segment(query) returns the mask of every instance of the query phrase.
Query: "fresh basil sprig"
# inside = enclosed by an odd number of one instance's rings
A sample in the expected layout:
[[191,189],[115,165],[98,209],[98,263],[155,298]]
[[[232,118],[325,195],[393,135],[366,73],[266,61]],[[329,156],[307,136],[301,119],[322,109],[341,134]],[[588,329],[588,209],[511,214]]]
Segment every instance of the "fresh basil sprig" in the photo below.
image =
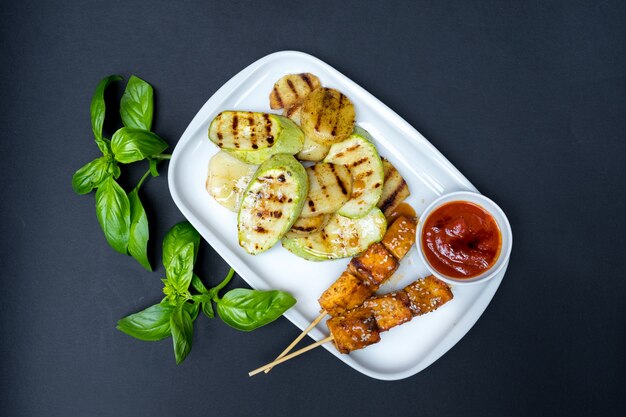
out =
[[161,302],[137,313],[128,316],[118,321],[117,328],[121,331],[140,340],[155,341],[171,335],[172,339],[176,363],[180,364],[186,357],[190,351],[193,339],[193,325],[201,309],[206,317],[213,319],[215,315],[212,303],[216,303],[219,317],[228,325],[242,331],[250,331],[274,321],[295,304],[296,300],[289,294],[281,291],[260,291],[245,289],[233,289],[220,298],[218,294],[230,281],[234,275],[232,267],[222,282],[213,288],[207,289],[200,278],[193,272],[200,243],[200,235],[188,222],[181,222],[170,229],[163,241],[163,262],[166,273],[163,292],[165,296]]
[[[146,270],[152,270],[147,254],[147,245],[149,238],[148,218],[139,197],[139,190],[148,175],[158,176],[157,163],[162,160],[169,159],[170,155],[161,153],[168,149],[168,144],[156,134],[150,131],[153,118],[153,89],[147,82],[135,76],[131,76],[121,99],[120,114],[124,126],[115,132],[111,140],[103,137],[102,129],[106,113],[105,90],[111,83],[122,80],[117,74],[106,77],[98,83],[90,107],[92,128],[95,141],[102,155],[77,170],[72,179],[72,187],[77,194],[87,194],[96,189],[96,209],[97,217],[108,243],[118,252],[133,256]],[[127,164],[148,159],[149,169],[134,189],[128,195],[116,181],[122,173],[118,164]]]

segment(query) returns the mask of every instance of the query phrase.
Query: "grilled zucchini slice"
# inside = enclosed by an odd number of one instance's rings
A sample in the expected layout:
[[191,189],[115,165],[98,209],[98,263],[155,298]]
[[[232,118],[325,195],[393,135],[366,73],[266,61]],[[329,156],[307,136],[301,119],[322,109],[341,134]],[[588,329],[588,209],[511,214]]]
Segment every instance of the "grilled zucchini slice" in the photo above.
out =
[[307,175],[303,166],[292,155],[280,154],[272,157],[263,163],[256,172],[244,193],[238,216],[238,232],[239,244],[249,253],[254,255],[265,251],[272,247],[293,225],[300,213],[308,191]]
[[230,155],[226,152],[220,151],[212,157],[209,163],[207,180],[206,181],[206,189],[211,196],[220,204],[230,210],[236,212],[238,211],[243,193],[252,177],[259,166],[247,164]]
[[353,182],[351,198],[337,212],[341,215],[352,218],[358,218],[367,214],[379,201],[382,193],[384,178],[384,171],[381,159],[373,143],[368,140],[369,134],[361,129],[358,129],[346,140],[332,146],[324,162],[344,165],[351,171]]
[[321,261],[349,257],[353,256],[364,251],[373,243],[380,241],[385,234],[387,223],[383,213],[377,208],[373,208],[367,215],[357,219],[348,218],[335,213],[325,227],[319,231],[305,236],[292,238],[286,237],[282,239],[282,245],[288,250],[298,256],[311,261]]
[[297,103],[299,103],[312,91],[318,88],[321,84],[318,77],[310,73],[302,73],[300,74],[289,74],[282,77],[275,83],[272,91],[269,97],[271,109],[279,109],[283,108],[287,109]]
[[352,133],[355,123],[355,112],[353,104],[347,97],[337,90],[323,87],[320,87],[309,94],[302,103],[301,126],[306,136],[319,143],[325,145],[329,145],[344,140]]
[[341,208],[350,198],[352,190],[352,178],[350,170],[342,165],[337,165],[330,163],[318,163],[306,169],[309,183],[309,191],[304,206],[302,210],[301,217],[310,217],[334,212]]
[[[321,144],[309,138],[305,135],[303,147],[301,151],[295,156],[300,160],[317,162],[323,160],[328,153],[330,146]],[[284,115],[299,125],[301,125],[301,114],[302,104],[300,103],[294,105],[285,111]]]
[[215,143],[223,150],[235,150],[250,151],[272,147],[283,129],[280,120],[273,115],[267,113],[238,111],[223,111],[214,118],[209,127],[209,139]]
[[382,161],[384,172],[384,183],[381,196],[377,206],[387,216],[404,200],[410,195],[409,187],[404,179],[397,170],[390,162],[383,158]]
[[307,235],[316,232],[320,230],[327,225],[331,217],[332,216],[328,214],[318,215],[319,216],[309,217],[306,218],[302,217],[298,218],[289,231],[285,235],[285,237],[295,237]]
[[262,113],[231,111],[226,111],[219,114],[212,122],[209,128],[209,138],[221,148],[240,160],[249,164],[260,164],[273,155],[281,153],[290,154],[296,154],[301,150],[304,142],[304,134],[294,122],[284,116]]

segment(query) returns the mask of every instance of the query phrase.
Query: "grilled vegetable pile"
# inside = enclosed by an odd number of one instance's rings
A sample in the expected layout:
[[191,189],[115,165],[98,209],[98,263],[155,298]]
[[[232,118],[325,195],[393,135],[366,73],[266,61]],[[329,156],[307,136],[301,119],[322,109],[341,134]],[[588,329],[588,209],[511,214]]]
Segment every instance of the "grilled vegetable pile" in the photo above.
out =
[[356,126],[356,116],[353,103],[340,91],[322,86],[318,76],[308,73],[286,75],[275,83],[269,98],[271,110],[283,109],[283,115],[242,111],[223,111],[210,123],[208,138],[222,150],[210,160],[206,188],[210,195],[229,210],[238,212],[238,234],[240,246],[253,255],[269,250],[280,240],[286,249],[307,260],[318,261],[354,256],[382,239],[387,227],[386,215],[410,194],[406,183],[394,166],[381,158],[368,132]]

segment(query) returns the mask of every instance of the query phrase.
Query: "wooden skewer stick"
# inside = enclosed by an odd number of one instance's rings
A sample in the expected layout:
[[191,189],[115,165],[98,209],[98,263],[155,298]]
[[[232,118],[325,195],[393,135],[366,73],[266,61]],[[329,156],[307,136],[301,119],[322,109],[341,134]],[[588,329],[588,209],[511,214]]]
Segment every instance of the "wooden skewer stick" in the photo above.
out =
[[[317,324],[328,314],[324,309],[319,316],[314,320],[310,324],[307,328],[303,330],[301,334],[278,356],[275,360],[281,359],[283,357],[291,351]],[[272,368],[271,367],[263,371],[267,374]]]
[[271,368],[275,366],[291,359],[299,355],[315,348],[323,344],[333,340],[333,336],[329,336],[321,340],[301,349],[296,351],[281,358],[254,370],[249,372],[249,376],[253,376],[267,369]]

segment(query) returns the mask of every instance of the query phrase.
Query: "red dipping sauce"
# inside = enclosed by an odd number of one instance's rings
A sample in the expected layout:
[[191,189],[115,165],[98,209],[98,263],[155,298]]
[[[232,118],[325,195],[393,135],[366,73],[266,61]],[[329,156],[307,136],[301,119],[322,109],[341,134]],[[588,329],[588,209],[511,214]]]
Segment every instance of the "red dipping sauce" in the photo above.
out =
[[494,218],[488,212],[478,205],[465,201],[454,201],[440,206],[429,215],[422,228],[421,242],[424,254],[432,267],[442,274],[454,278],[472,278],[479,275],[493,266],[499,255],[501,248],[501,232]]

